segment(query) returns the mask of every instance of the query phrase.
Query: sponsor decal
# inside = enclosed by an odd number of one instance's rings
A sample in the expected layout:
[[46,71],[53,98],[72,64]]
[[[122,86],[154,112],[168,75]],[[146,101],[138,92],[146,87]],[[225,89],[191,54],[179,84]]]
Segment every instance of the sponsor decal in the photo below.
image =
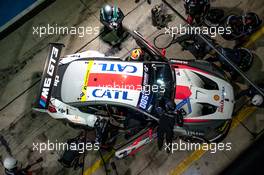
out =
[[145,64],[144,66],[144,74],[143,87],[145,88],[142,88],[140,98],[139,104],[138,106],[143,109],[145,110],[148,106],[151,98],[150,93],[151,93],[149,88],[145,85],[148,85],[149,81],[148,67]]
[[137,67],[133,65],[127,64],[126,65],[118,63],[100,63],[98,64],[102,72],[114,72],[129,73],[133,73],[137,72]]
[[214,95],[214,97],[213,97],[215,101],[219,101],[220,99],[219,95]]
[[206,135],[202,132],[197,131],[187,130],[188,134],[189,135],[202,136]]
[[125,100],[132,101],[132,99],[129,99],[128,96],[128,91],[118,90],[110,90],[106,89],[108,90],[100,89],[94,89],[92,92],[92,96],[96,98],[109,98],[107,99]]
[[60,81],[59,80],[59,76],[57,74],[54,81],[54,86],[56,87]]
[[122,158],[129,155],[133,155],[139,151],[145,145],[149,143],[155,139],[156,139],[157,135],[156,132],[155,134],[151,128],[149,130],[141,136],[136,139],[132,144],[128,146],[123,149],[119,150],[117,150],[115,154],[117,158]]
[[[133,63],[112,62],[94,61],[86,61],[87,66],[81,91],[79,96],[77,99],[83,102],[84,101],[92,100],[96,99],[113,101],[114,100],[126,102],[130,104],[132,101],[133,105],[139,95],[139,91],[141,87],[143,77],[142,76],[142,67],[139,68],[137,65],[142,65]],[[138,96],[133,96],[132,94],[136,95]]]
[[58,57],[59,49],[55,47],[52,47],[52,49],[50,57],[48,64],[48,67],[46,71],[46,76],[44,80],[43,86],[41,90],[41,97],[39,103],[41,106],[45,108],[47,104],[47,100],[49,95],[50,87],[51,89],[52,78],[55,70],[56,64],[56,58]]
[[186,115],[191,113],[192,111],[190,100],[191,99],[188,98],[184,99],[181,101],[176,105],[175,112],[176,112],[181,109],[184,105],[187,105],[188,109],[188,113]]
[[223,113],[224,107],[225,91],[225,87],[223,85],[221,93],[221,99],[220,104],[218,108],[218,112],[219,112]]

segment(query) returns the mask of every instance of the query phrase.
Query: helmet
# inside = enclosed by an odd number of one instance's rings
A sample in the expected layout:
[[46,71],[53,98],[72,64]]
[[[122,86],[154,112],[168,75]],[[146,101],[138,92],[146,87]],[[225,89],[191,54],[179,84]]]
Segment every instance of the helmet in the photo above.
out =
[[241,70],[245,72],[249,70],[251,67],[253,63],[254,56],[253,55],[248,49],[244,48],[238,48],[237,50],[236,48],[238,55],[237,53],[239,60],[239,61],[238,65]]
[[130,58],[133,60],[139,60],[143,52],[142,51],[140,48],[136,48],[138,49],[134,49],[131,53]]
[[109,5],[105,5],[102,9],[102,13],[104,20],[111,20],[113,15],[113,8]]
[[5,157],[3,164],[5,168],[10,170],[11,169],[15,168],[17,165],[17,160],[15,158],[11,157],[7,157],[6,159]]
[[252,104],[256,106],[260,106],[263,102],[263,97],[261,95],[257,94],[255,95],[254,96],[251,101]]

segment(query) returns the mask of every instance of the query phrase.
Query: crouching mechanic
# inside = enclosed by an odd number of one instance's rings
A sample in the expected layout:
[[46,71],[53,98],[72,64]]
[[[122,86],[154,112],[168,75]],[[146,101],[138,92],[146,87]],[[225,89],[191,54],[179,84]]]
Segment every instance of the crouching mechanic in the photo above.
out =
[[[197,35],[193,34],[186,34],[181,36],[180,36],[173,40],[173,43],[178,43],[182,46],[182,50],[186,50],[190,52],[195,58],[199,59],[203,59],[207,54],[211,52],[212,49]],[[215,41],[212,39],[207,35],[202,35],[213,44],[216,45]]]
[[29,168],[19,169],[17,165],[18,163],[16,159],[12,157],[6,157],[3,162],[3,163],[5,170],[5,175],[29,175],[30,173],[29,174],[28,170],[30,167]]
[[196,24],[200,24],[205,15],[207,14],[210,8],[210,1],[208,0],[184,0],[184,3],[185,13],[188,15],[187,20],[189,24],[193,24],[194,19],[196,23]]
[[[252,86],[251,86],[246,89],[241,91],[241,92],[236,95],[236,100],[237,100],[244,96],[248,96],[250,98],[252,106],[253,105],[259,107],[264,107],[264,100],[263,96],[259,94],[257,90]],[[264,84],[262,83],[263,84],[258,84],[258,88],[259,86],[260,88],[264,93]]]

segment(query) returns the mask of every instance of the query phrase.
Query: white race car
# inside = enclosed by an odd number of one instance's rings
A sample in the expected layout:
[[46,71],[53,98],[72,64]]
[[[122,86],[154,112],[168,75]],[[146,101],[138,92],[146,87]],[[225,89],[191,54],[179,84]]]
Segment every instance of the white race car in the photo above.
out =
[[107,57],[103,54],[96,51],[88,51],[67,56],[60,59],[60,53],[63,46],[60,44],[51,44],[49,55],[45,65],[35,110],[46,112],[55,119],[66,119],[72,123],[90,127],[94,127],[96,122],[104,119],[108,120],[110,124],[125,129],[128,125],[125,124],[126,118],[133,118],[139,121],[139,125],[145,126],[152,122],[156,126],[159,117],[156,110],[158,106],[166,101],[171,100],[176,103],[175,111],[180,111],[183,115],[182,119],[177,119],[174,129],[176,134],[186,139],[197,139],[205,141],[216,141],[226,135],[231,122],[234,105],[234,95],[233,88],[222,71],[208,62],[202,61],[193,61],[167,60],[163,57],[140,36],[137,39],[141,44],[149,55],[149,61],[125,61],[121,58],[111,57]]

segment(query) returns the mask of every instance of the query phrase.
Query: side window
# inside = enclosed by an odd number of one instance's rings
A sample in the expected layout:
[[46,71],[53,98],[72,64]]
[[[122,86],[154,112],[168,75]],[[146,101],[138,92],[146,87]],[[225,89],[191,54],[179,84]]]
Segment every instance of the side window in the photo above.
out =
[[88,105],[86,104],[84,105],[76,107],[82,112],[96,115],[108,116],[107,109],[105,105]]
[[128,112],[128,111],[127,107],[115,105],[107,105],[107,107],[110,113],[113,117],[123,117],[127,116]]
[[134,109],[127,107],[115,105],[107,105],[108,109],[112,116],[113,117],[120,121],[121,120],[123,120],[125,127],[136,127],[137,125],[140,126],[140,125],[142,126],[146,124],[146,120],[147,116],[140,112]]

